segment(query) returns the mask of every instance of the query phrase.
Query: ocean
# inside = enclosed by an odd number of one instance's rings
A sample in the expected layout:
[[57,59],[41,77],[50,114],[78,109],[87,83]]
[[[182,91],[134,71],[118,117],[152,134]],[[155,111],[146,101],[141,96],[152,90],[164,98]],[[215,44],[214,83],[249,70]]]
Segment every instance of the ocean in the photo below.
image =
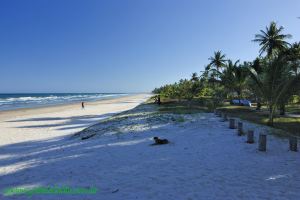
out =
[[27,108],[42,107],[50,105],[58,105],[79,102],[94,101],[104,99],[109,99],[129,95],[125,93],[25,93],[23,94],[0,94],[0,110],[12,110],[22,108]]

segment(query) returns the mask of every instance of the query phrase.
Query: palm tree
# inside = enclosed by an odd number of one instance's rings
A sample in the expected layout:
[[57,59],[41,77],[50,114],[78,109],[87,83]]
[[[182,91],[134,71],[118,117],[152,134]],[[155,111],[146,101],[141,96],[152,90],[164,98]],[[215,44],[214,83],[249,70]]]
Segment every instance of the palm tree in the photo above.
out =
[[197,73],[192,73],[191,81],[194,82],[200,81],[199,80],[199,78]]
[[248,72],[246,68],[247,64],[245,63],[242,65],[240,65],[234,68],[234,75],[235,91],[236,91],[238,95],[239,101],[239,103],[242,97],[242,93],[245,87],[247,78],[248,76]]
[[271,22],[269,26],[270,27],[266,27],[266,31],[262,30],[260,30],[261,34],[256,34],[255,37],[254,42],[258,42],[261,47],[260,52],[260,56],[265,52],[267,53],[267,57],[271,57],[273,54],[283,50],[287,48],[290,44],[284,40],[291,38],[291,34],[284,34],[282,33],[284,29],[281,25],[279,28],[275,22]]
[[[257,103],[256,110],[260,110],[261,108],[261,104],[262,98],[259,94],[256,83],[251,79],[248,79],[248,88],[252,91],[255,96]],[[259,77],[263,71],[263,67],[261,63],[262,63],[262,59],[257,57],[252,63],[249,64],[252,65],[247,67],[252,67],[255,72]]]
[[292,44],[290,48],[286,51],[286,55],[288,56],[292,66],[292,69],[294,72],[296,76],[299,72],[300,68],[300,42]]
[[230,60],[228,60],[228,63],[225,70],[223,72],[221,76],[220,75],[222,85],[224,85],[226,90],[227,89],[230,92],[236,92],[238,96],[239,102],[241,99],[243,90],[244,90],[246,84],[246,80],[248,75],[248,71],[246,69],[246,63],[242,64],[244,65],[239,65],[239,60],[235,62],[233,62]]
[[221,51],[216,51],[218,52],[214,52],[214,56],[209,58],[210,62],[211,61],[209,65],[213,67],[216,67],[214,68],[218,71],[223,68],[226,64],[226,60],[227,61],[225,58],[226,56],[224,53],[223,55]]
[[248,68],[249,74],[256,86],[258,94],[261,97],[268,103],[269,107],[269,125],[273,126],[273,123],[276,107],[279,104],[284,100],[288,99],[291,94],[291,88],[299,88],[300,84],[300,75],[293,75],[292,72],[291,66],[286,55],[282,53],[277,56],[270,59],[263,59],[260,63],[263,67],[261,68],[262,72],[259,73],[253,66]]
[[202,80],[206,80],[210,83],[211,83],[213,88],[215,87],[215,83],[219,82],[221,80],[217,79],[220,77],[221,73],[221,72],[216,69],[216,68],[209,64],[205,68],[205,70],[200,77],[201,77]]
[[[291,76],[296,76],[299,74],[300,64],[300,43],[295,43],[291,45],[291,47],[282,52],[286,58],[291,71]],[[291,97],[293,94],[297,94],[299,89],[299,87],[295,86],[293,87],[292,87],[288,90],[283,98],[280,98],[279,103],[280,116],[281,115],[285,115],[285,106],[288,102],[290,96]]]
[[226,68],[222,73],[220,76],[221,82],[222,85],[227,89],[229,93],[232,92],[234,92],[234,73],[235,69],[237,66],[239,61],[236,61],[234,64],[232,60],[228,60],[226,67]]

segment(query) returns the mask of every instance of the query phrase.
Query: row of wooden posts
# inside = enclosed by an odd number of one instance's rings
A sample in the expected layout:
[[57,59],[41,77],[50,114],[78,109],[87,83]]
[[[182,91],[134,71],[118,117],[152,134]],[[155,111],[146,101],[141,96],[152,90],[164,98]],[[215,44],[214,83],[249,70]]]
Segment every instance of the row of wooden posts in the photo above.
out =
[[[259,134],[258,145],[258,150],[261,151],[266,151],[267,149],[267,135],[262,133]],[[297,151],[297,137],[291,136],[290,135],[289,142],[289,147],[290,151]],[[252,144],[254,143],[254,130],[248,130],[247,135],[247,143]],[[215,113],[218,117],[222,117],[222,121],[228,121],[228,115],[225,113],[220,112],[222,111],[216,110],[215,109]],[[243,124],[242,122],[238,122],[237,127],[237,134],[238,136],[242,136],[244,133],[243,128]],[[229,128],[232,129],[236,129],[236,125],[235,120],[234,118],[230,118],[229,121]]]

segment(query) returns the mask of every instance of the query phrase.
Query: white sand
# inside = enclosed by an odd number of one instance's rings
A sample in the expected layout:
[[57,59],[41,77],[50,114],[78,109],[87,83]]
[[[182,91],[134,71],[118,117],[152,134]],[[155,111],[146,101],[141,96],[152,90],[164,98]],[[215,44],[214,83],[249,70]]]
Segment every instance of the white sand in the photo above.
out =
[[103,100],[95,102],[89,102],[85,103],[85,109],[81,109],[81,103],[75,104],[43,108],[31,109],[22,109],[14,111],[5,111],[0,112],[0,146],[3,145],[34,140],[38,140],[54,138],[54,137],[68,135],[79,131],[100,120],[108,117],[120,112],[133,108],[145,100],[150,96],[147,94],[140,94],[138,95],[134,95],[107,100]]
[[[142,105],[127,113],[108,119],[85,130],[77,137],[59,137],[37,141],[24,142],[0,147],[0,189],[10,187],[23,187],[27,188],[43,186],[96,187],[98,190],[96,195],[44,195],[0,197],[14,200],[33,199],[64,199],[73,200],[112,199],[116,200],[125,199],[179,199],[196,200],[203,199],[207,200],[262,199],[300,199],[300,178],[299,169],[300,163],[299,152],[289,152],[287,140],[268,135],[268,143],[267,152],[257,152],[257,144],[246,144],[244,136],[237,136],[236,131],[228,128],[228,122],[222,122],[212,114],[207,113],[190,115],[156,114],[154,106]],[[158,146],[151,146],[153,135],[171,140],[170,144]],[[254,128],[256,140],[258,135],[258,130],[268,131],[265,127],[258,126],[247,122],[244,129]],[[94,137],[81,141],[80,137],[97,133]]]

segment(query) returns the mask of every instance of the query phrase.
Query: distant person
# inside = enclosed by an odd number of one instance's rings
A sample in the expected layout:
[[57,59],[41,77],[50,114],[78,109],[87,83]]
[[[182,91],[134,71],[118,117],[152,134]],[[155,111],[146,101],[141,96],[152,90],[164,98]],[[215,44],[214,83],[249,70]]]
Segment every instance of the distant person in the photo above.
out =
[[82,109],[86,108],[85,107],[84,102],[81,103]]

